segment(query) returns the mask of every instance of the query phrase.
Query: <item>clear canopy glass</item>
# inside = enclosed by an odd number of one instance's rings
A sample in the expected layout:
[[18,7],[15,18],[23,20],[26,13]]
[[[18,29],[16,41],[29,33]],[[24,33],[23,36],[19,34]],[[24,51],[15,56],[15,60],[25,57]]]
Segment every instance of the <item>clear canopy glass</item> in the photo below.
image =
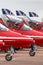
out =
[[33,29],[25,24],[21,27],[21,30],[31,30]]
[[7,31],[8,31],[8,28],[3,25],[0,23],[0,30]]

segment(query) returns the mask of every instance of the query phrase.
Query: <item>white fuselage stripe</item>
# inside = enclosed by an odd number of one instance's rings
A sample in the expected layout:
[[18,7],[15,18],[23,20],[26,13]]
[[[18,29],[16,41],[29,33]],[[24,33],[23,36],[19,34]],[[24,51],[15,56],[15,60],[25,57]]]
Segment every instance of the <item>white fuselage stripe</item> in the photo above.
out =
[[27,37],[12,37],[0,36],[0,40],[5,39],[13,39],[11,40],[16,39],[26,39],[37,38],[43,38],[43,36],[28,36],[27,34]]
[[28,36],[26,37],[35,38],[43,38],[43,36]]
[[0,36],[0,39],[32,39],[29,37],[8,37]]

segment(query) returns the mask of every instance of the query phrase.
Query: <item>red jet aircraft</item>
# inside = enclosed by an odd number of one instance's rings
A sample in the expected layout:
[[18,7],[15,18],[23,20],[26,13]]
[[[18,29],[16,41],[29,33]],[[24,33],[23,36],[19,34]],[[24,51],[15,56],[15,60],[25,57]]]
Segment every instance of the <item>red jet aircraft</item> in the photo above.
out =
[[[10,16],[6,16],[7,18],[6,22],[4,18],[6,17],[2,18],[4,19],[4,23],[3,21],[4,25],[7,25],[8,28],[10,28],[15,31],[15,29],[17,33],[18,31],[20,33],[28,36],[29,34],[29,37],[33,38],[35,41],[36,45],[41,46],[43,46],[43,33],[37,31],[33,29],[25,24],[26,22],[23,20],[19,20],[18,18],[18,21],[16,17],[16,20],[14,16],[13,18],[12,15],[8,15]],[[4,16],[5,16],[5,15],[4,14]]]
[[14,54],[14,49],[12,48],[21,48],[19,47],[24,48],[31,47],[31,49],[29,53],[31,56],[35,55],[35,52],[33,52],[34,50],[35,39],[34,41],[33,39],[26,36],[18,33],[16,32],[14,32],[10,30],[6,27],[0,23],[0,49],[2,49],[6,48],[6,49],[10,48],[11,52],[11,54],[7,54],[5,57],[6,60],[9,61],[12,59],[12,55]]

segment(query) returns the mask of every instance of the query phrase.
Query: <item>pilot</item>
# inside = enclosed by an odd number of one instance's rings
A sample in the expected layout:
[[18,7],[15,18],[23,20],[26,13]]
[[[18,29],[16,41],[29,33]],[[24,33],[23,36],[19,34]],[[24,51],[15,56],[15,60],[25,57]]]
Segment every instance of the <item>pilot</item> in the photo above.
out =
[[7,27],[12,28],[13,26],[14,25],[10,22],[12,21],[7,20],[6,25]]

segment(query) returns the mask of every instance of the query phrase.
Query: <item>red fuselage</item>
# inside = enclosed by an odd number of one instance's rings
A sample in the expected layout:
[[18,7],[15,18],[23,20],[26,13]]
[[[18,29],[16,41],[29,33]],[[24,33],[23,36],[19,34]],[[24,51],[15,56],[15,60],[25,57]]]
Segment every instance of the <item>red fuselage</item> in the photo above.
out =
[[[16,25],[13,23],[13,25],[14,27],[11,26],[11,30],[18,32],[24,35],[27,35],[27,36],[32,36],[32,37],[35,40],[36,45],[38,45],[38,46],[43,46],[43,33],[39,32],[32,29],[30,27],[27,26],[25,27],[24,25],[24,21],[21,22],[19,25]],[[7,23],[8,24],[8,28],[10,28],[9,25],[11,23],[9,21]],[[16,22],[15,22],[16,23]],[[9,24],[8,23],[9,23]],[[16,27],[17,26],[17,27]]]
[[8,47],[13,46],[15,48],[21,48],[19,47],[25,48],[31,46],[31,44],[34,44],[35,42],[33,39],[26,36],[18,33],[16,32],[14,32],[10,30],[1,24],[0,25],[0,49],[5,49],[3,50],[10,48]]
[[16,32],[18,32],[22,34],[26,35],[30,36],[28,35],[33,36],[31,37],[35,40],[36,44],[36,45],[41,46],[43,46],[43,36],[41,39],[42,34],[41,36],[41,33],[38,33],[33,30],[31,31],[20,30],[16,30]]
[[41,46],[43,46],[43,33],[37,31],[31,28],[26,25],[26,28],[24,24],[24,23],[20,25],[19,24],[18,28],[15,28],[15,30],[13,28],[14,32],[16,30],[16,32],[18,32],[24,35],[27,35],[31,37],[35,40],[36,45]]
[[0,41],[1,39],[0,44],[0,48],[4,50],[6,50],[11,46],[13,46],[13,48],[26,48],[31,46],[31,44],[34,44],[34,40],[31,38],[19,37],[0,37]]

